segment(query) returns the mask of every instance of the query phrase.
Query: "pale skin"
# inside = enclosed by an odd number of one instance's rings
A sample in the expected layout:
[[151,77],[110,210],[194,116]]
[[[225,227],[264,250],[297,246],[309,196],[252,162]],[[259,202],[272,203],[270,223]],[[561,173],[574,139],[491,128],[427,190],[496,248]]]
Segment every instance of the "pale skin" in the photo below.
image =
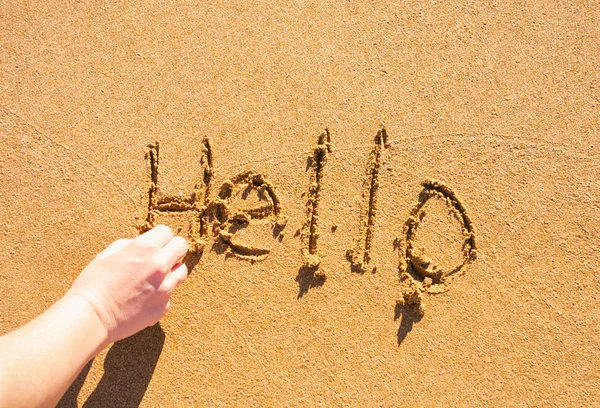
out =
[[130,336],[143,329],[156,323],[169,309],[171,292],[188,277],[187,267],[180,262],[189,249],[186,240],[174,235],[169,227],[160,225],[133,239],[123,239],[116,241],[95,257],[77,278],[67,293],[45,312],[24,326],[0,338],[0,407],[54,407],[86,363],[111,343]]

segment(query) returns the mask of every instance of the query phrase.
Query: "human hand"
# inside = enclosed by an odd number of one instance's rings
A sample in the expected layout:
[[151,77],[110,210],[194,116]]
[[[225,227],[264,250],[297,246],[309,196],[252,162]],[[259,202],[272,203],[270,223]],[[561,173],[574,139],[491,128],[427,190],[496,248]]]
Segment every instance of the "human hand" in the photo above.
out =
[[141,330],[156,323],[170,308],[170,296],[176,286],[185,280],[188,272],[186,265],[180,262],[189,249],[185,239],[174,235],[169,226],[159,225],[149,231],[133,239],[122,239],[114,242],[92,260],[75,281],[66,296],[81,296],[92,306],[106,330],[109,343],[128,337]]

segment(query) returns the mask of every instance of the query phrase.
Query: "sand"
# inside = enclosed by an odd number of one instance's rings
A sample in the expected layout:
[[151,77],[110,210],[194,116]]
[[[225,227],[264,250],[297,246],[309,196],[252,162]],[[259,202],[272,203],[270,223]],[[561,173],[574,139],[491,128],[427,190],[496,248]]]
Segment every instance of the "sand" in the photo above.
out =
[[83,267],[108,243],[164,221],[192,242],[191,275],[172,297],[172,309],[159,324],[105,350],[89,364],[59,405],[65,406],[593,406],[600,398],[600,249],[600,153],[600,8],[593,2],[365,2],[324,4],[310,1],[213,4],[202,2],[59,2],[52,0],[33,5],[18,0],[0,4],[0,147],[0,333],[22,325],[60,298]]

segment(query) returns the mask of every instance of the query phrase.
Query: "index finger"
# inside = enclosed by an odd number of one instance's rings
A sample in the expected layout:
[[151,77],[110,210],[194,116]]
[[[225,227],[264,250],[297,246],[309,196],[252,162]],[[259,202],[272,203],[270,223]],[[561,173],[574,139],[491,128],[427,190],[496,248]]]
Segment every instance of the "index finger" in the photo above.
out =
[[158,257],[171,267],[174,265],[184,257],[188,251],[188,245],[187,241],[183,238],[179,236],[176,236],[159,251]]
[[174,236],[172,229],[165,225],[158,225],[135,238],[134,241],[150,246],[155,246],[161,248],[165,246]]

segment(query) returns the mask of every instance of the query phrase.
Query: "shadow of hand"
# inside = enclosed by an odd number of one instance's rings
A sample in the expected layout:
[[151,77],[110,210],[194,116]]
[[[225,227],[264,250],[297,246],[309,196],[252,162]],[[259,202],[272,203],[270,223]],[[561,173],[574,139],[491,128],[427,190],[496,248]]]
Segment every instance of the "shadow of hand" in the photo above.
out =
[[[104,374],[97,386],[83,406],[87,408],[104,407],[139,407],[151,379],[164,345],[165,335],[159,324],[155,325],[147,328],[130,337],[114,343],[108,353],[104,362]],[[92,362],[89,362],[59,403],[57,407],[68,408],[76,407],[77,396],[84,382]]]

